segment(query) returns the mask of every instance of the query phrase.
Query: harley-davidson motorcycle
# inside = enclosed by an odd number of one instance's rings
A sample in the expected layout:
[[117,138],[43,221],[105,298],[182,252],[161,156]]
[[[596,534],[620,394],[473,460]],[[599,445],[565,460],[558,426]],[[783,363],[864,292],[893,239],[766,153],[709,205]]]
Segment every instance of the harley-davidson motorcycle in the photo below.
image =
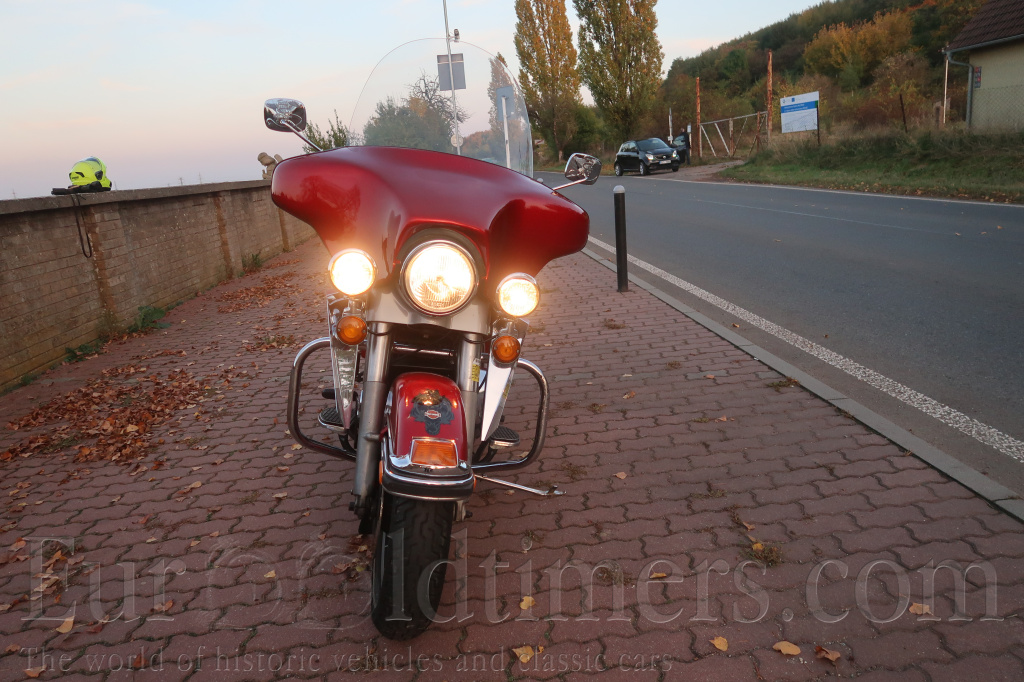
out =
[[[293,360],[287,407],[288,426],[294,439],[308,449],[355,462],[352,510],[360,520],[359,532],[376,535],[371,586],[371,619],[380,632],[391,639],[408,639],[426,630],[436,613],[444,587],[452,524],[465,516],[465,503],[481,481],[542,495],[561,494],[557,489],[538,490],[493,477],[534,463],[544,444],[549,391],[542,371],[519,354],[541,294],[534,276],[551,260],[579,251],[587,243],[588,213],[556,191],[571,184],[597,182],[601,164],[596,158],[575,154],[566,165],[567,184],[551,189],[533,178],[532,141],[522,92],[501,61],[471,44],[428,39],[398,47],[378,64],[363,90],[349,129],[349,146],[286,159],[277,166],[272,179],[272,199],[282,209],[313,226],[332,256],[327,267],[336,292],[327,296],[329,335],[306,344]],[[329,404],[318,415],[318,427],[337,434],[337,445],[309,436],[299,424],[303,368],[311,353],[330,350],[334,388],[322,391]],[[517,370],[537,381],[540,397],[532,446],[524,456],[511,456],[520,436],[501,424],[503,408]],[[296,133],[308,144],[305,108],[295,99],[271,99],[265,103],[264,120],[269,129]]]

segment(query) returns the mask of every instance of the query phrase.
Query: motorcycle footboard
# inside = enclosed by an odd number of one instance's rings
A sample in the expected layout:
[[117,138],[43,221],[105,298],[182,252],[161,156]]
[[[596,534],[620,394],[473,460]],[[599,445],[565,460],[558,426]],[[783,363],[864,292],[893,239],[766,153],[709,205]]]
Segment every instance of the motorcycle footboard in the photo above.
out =
[[290,434],[296,442],[304,447],[321,453],[348,460],[355,461],[355,452],[314,440],[305,434],[302,430],[299,423],[299,401],[302,383],[302,371],[307,358],[316,351],[330,348],[331,344],[330,338],[324,337],[307,343],[298,353],[294,359],[289,382],[289,391],[286,408],[287,423]]
[[441,501],[463,500],[470,496],[476,482],[468,463],[468,431],[461,391],[453,381],[442,376],[424,372],[408,372],[395,379],[388,398],[387,431],[382,439],[381,482],[383,489],[394,495],[418,499]]

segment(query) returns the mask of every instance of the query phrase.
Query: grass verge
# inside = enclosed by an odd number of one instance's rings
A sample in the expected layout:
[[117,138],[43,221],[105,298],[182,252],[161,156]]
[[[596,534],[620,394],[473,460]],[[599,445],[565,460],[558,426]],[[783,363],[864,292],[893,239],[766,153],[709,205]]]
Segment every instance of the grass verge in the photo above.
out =
[[827,142],[820,147],[812,140],[789,141],[781,140],[743,165],[722,171],[719,176],[742,181],[867,191],[918,196],[935,196],[1012,203],[1024,203],[1024,133],[978,135],[956,131],[928,131],[912,134],[892,132],[838,138]]

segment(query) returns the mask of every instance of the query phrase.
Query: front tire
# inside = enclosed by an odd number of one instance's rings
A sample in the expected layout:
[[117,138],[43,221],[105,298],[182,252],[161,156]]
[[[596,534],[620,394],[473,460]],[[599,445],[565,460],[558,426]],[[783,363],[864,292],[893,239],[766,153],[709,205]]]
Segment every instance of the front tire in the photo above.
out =
[[641,162],[640,167],[640,175],[642,176],[646,176],[650,174],[650,172],[649,168],[646,163]]
[[615,176],[622,176],[623,172],[622,165],[616,162],[614,165],[614,172]]
[[371,591],[371,619],[380,633],[393,640],[408,640],[424,632],[430,625],[439,605],[446,577],[448,556],[455,506],[452,502],[433,502],[400,497],[381,491],[380,516],[377,527]]

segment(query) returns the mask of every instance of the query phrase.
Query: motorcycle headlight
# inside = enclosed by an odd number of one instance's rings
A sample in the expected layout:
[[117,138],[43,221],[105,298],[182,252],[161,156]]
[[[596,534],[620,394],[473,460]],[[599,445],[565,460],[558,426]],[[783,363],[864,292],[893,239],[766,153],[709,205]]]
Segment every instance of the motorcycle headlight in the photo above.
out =
[[374,283],[376,276],[376,268],[372,259],[365,252],[355,249],[347,249],[334,256],[329,265],[329,271],[332,282],[343,293],[349,296],[357,296],[367,291]]
[[476,286],[476,272],[469,254],[461,248],[448,242],[429,242],[418,247],[411,253],[406,262],[403,277],[405,289],[412,302],[423,311],[432,314],[445,314],[453,312],[463,306],[473,294]]
[[497,297],[499,305],[503,311],[514,317],[521,317],[529,314],[534,311],[539,303],[539,288],[534,278],[522,273],[518,273],[509,276],[502,280],[497,289]]

